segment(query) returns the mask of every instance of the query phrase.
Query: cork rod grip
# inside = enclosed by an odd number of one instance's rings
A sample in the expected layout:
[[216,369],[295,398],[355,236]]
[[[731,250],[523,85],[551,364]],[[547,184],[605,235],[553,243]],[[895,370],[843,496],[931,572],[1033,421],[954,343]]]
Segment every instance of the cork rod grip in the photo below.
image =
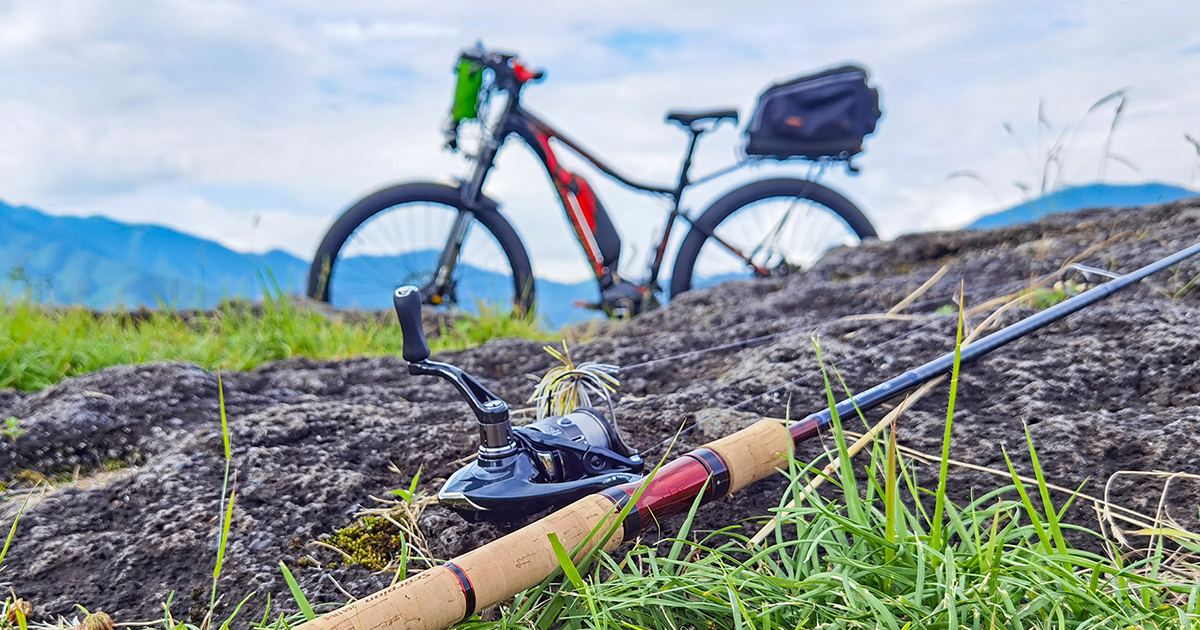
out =
[[[609,500],[599,495],[590,495],[528,526],[507,535],[451,561],[467,579],[468,585],[448,566],[434,567],[400,583],[298,626],[298,630],[440,630],[460,621],[468,614],[466,589],[471,589],[476,611],[484,609],[537,585],[560,566],[547,535],[555,533],[565,548],[571,550],[578,546],[599,523],[615,519],[617,511]],[[623,533],[620,526],[604,547],[607,551],[614,549],[622,542]],[[588,545],[594,547],[600,535]]]
[[747,428],[708,444],[707,448],[716,452],[724,459],[729,469],[730,481],[729,493],[735,491],[773,474],[779,469],[786,469],[788,455],[792,446],[792,441],[787,427],[777,420],[763,419]]

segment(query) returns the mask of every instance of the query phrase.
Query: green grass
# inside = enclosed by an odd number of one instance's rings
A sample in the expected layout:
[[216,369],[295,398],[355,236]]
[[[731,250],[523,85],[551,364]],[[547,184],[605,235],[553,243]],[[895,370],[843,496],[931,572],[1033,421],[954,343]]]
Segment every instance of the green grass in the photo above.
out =
[[1027,294],[1030,306],[1035,309],[1040,310],[1044,310],[1056,305],[1070,297],[1062,288],[1037,288]]
[[[208,369],[249,370],[265,362],[300,356],[323,359],[397,354],[401,348],[401,331],[398,324],[333,320],[296,305],[284,296],[265,299],[261,313],[254,313],[242,305],[227,303],[209,314],[187,319],[171,311],[156,312],[138,321],[121,314],[97,314],[84,308],[48,309],[24,299],[10,300],[0,308],[0,388],[39,390],[66,378],[76,376],[109,366],[154,361],[187,361]],[[536,319],[486,307],[477,315],[466,316],[429,341],[434,351],[465,349],[499,337],[519,337],[548,341],[554,338]]]
[[[882,628],[897,630],[924,628],[1184,628],[1196,622],[1196,584],[1172,583],[1150,574],[1151,558],[1115,567],[1104,557],[1070,548],[1046,550],[1036,532],[1026,502],[1012,499],[1014,486],[987,493],[963,507],[946,502],[948,539],[935,546],[927,513],[902,501],[886,504],[887,493],[873,480],[860,498],[867,509],[858,519],[850,515],[845,500],[796,495],[796,507],[782,510],[773,543],[752,552],[737,535],[723,544],[714,536],[697,536],[685,527],[669,545],[682,546],[682,553],[667,553],[663,547],[639,546],[623,557],[603,556],[581,584],[573,580],[557,619],[563,628]],[[538,610],[522,618],[506,617],[492,628],[533,625]],[[925,494],[913,481],[911,468],[895,474],[903,488]],[[793,473],[792,491],[802,488],[806,475]],[[899,530],[889,536],[889,520]],[[885,473],[877,468],[869,476],[880,477]]]
[[[916,464],[901,457],[894,436],[877,438],[870,454],[856,465],[844,465],[830,481],[838,489],[831,497],[802,491],[826,457],[840,456],[843,463],[851,462],[838,422],[834,423],[836,450],[810,465],[790,461],[788,489],[780,499],[774,535],[764,546],[754,547],[734,528],[706,535],[691,530],[696,503],[676,537],[651,546],[639,544],[623,555],[596,554],[595,561],[574,566],[564,553],[560,558],[566,577],[558,588],[543,588],[518,596],[496,622],[469,621],[464,628],[755,629],[811,628],[974,629],[1194,628],[1199,621],[1200,584],[1163,569],[1171,560],[1163,546],[1137,553],[1118,548],[1103,535],[1062,520],[1071,496],[1061,506],[1053,504],[1032,439],[1027,437],[1037,485],[1031,488],[1013,473],[1014,484],[988,491],[961,505],[945,495],[950,448],[948,444],[935,471],[938,491],[920,485]],[[1111,558],[1074,547],[1070,544],[1087,538],[1112,551]],[[954,394],[952,390],[946,425],[949,440]],[[1176,561],[1176,567],[1194,574],[1194,569]],[[1188,548],[1185,536],[1175,541]],[[932,515],[925,505],[935,503]]]
[[[893,432],[876,440],[857,462],[852,461],[839,421],[834,421],[834,450],[810,464],[788,461],[788,487],[779,500],[773,534],[763,546],[751,546],[735,527],[710,534],[692,530],[699,501],[695,501],[676,536],[651,545],[639,544],[621,555],[593,550],[575,565],[566,549],[552,539],[563,571],[501,607],[489,622],[475,616],[460,628],[533,629],[572,628],[735,630],[799,628],[990,629],[1196,628],[1200,587],[1194,571],[1162,543],[1166,530],[1159,530],[1158,544],[1136,552],[1063,518],[1074,496],[1055,505],[1031,436],[1025,435],[1036,482],[1023,481],[1011,468],[1013,484],[995,489],[977,489],[980,495],[965,503],[952,501],[946,494],[950,443],[942,451],[940,465],[922,468],[902,455]],[[172,619],[167,602],[162,626],[170,630],[229,628],[253,594],[246,595],[223,620],[216,619],[220,576],[233,513],[236,474],[230,475],[231,450],[222,406],[225,470],[216,536],[218,545],[209,615],[197,626]],[[270,599],[256,629],[292,627],[335,604],[311,605],[286,566],[280,567],[300,613],[284,616],[272,612]],[[833,492],[807,494],[804,489],[832,456],[844,463],[829,480]],[[1102,555],[1079,549],[1071,543],[1089,539],[1112,553]],[[951,389],[944,433],[950,440],[955,388]],[[1200,550],[1183,531],[1174,541],[1194,553]],[[936,480],[936,490],[921,483],[923,478]],[[831,380],[826,378],[827,395],[833,399]]]
[[[922,469],[902,455],[893,432],[876,440],[854,464],[838,421],[834,421],[834,450],[810,464],[789,460],[788,486],[779,501],[773,535],[763,546],[752,546],[735,526],[712,534],[693,531],[699,501],[694,502],[677,535],[652,545],[638,544],[622,555],[593,551],[576,564],[557,539],[550,539],[563,570],[537,587],[518,596],[485,621],[478,615],[455,627],[475,630],[609,628],[616,630],[667,629],[679,630],[829,628],[907,630],[930,629],[1181,629],[1197,627],[1200,587],[1194,570],[1162,544],[1137,552],[1063,518],[1074,497],[1068,494],[1056,505],[1031,436],[1025,434],[1036,485],[1019,478],[1009,463],[1013,484],[993,489],[981,488],[970,502],[954,502],[947,495],[955,387],[951,387],[940,462]],[[831,456],[842,461],[825,495],[803,492]],[[1102,556],[1071,545],[1088,539],[1111,553]],[[1200,551],[1185,532],[1174,539],[1185,550]],[[276,617],[273,629],[304,619]]]

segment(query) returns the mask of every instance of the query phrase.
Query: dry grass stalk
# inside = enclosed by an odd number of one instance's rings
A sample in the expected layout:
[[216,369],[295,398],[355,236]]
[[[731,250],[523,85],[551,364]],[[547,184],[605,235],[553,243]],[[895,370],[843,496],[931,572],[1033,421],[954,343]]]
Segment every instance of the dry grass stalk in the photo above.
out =
[[[989,309],[997,305],[1007,303],[1026,294],[1031,291],[1051,284],[1060,277],[1061,271],[1046,274],[1030,282],[1025,288],[1020,291],[997,297],[970,308],[964,314],[972,315]],[[1068,266],[1085,260],[1097,251],[1116,241],[1136,233],[1132,231],[1126,231],[1113,236],[1099,243],[1093,244],[1075,256],[1063,263],[1061,267],[1064,269]]]
[[[1094,503],[1101,529],[1106,535],[1110,533],[1123,547],[1149,555],[1155,552],[1156,539],[1170,539],[1180,545],[1171,555],[1169,563],[1164,563],[1164,568],[1195,581],[1200,581],[1200,569],[1196,566],[1200,555],[1192,551],[1200,541],[1200,535],[1189,531],[1170,516],[1167,509],[1169,494],[1174,480],[1200,481],[1200,475],[1181,472],[1153,471],[1117,471],[1110,476],[1105,485],[1104,500]],[[1116,520],[1125,520],[1111,510],[1117,506],[1110,499],[1113,483],[1120,477],[1143,477],[1164,479],[1154,517],[1150,523],[1131,523],[1140,528],[1136,530],[1123,530],[1117,526]],[[1137,547],[1128,540],[1127,535],[1146,536],[1148,540],[1145,547]]]
[[[945,380],[944,374],[924,384],[912,394],[906,397],[902,403],[887,414],[847,449],[851,458],[875,439],[878,433],[895,422],[901,414],[917,402],[936,386]],[[968,345],[974,341],[998,319],[1004,312],[1029,298],[1029,294],[1017,294],[986,318],[965,337],[963,345]],[[832,460],[813,481],[803,489],[802,494],[809,497],[820,486],[826,478],[834,473],[840,465],[840,456]],[[759,545],[774,529],[777,519],[773,517],[749,540],[751,545]],[[794,507],[794,499],[784,507],[789,508]]]
[[75,630],[115,630],[115,626],[110,616],[102,611],[88,614],[79,624],[75,626]]
[[896,315],[918,299],[922,295],[935,285],[949,270],[949,265],[943,265],[939,270],[917,289],[910,294],[890,309],[886,314],[889,315]]
[[[1113,559],[1121,550],[1149,555],[1154,553],[1155,537],[1172,539],[1178,542],[1200,542],[1200,536],[1185,529],[1164,513],[1171,481],[1177,479],[1200,480],[1200,475],[1178,472],[1150,471],[1118,471],[1109,477],[1103,498],[1087,494],[1078,489],[1047,483],[1045,487],[1092,503],[1103,533],[1109,540],[1110,548],[1106,550]],[[1147,515],[1111,501],[1109,497],[1113,481],[1119,476],[1138,476],[1164,478],[1165,482],[1159,500],[1158,513],[1154,516]],[[1200,556],[1181,546],[1167,557],[1167,561],[1160,565],[1159,569],[1195,581],[1200,581],[1200,571],[1196,566]],[[982,466],[949,458],[949,466],[985,473],[1010,482],[1012,477],[1009,471]],[[937,465],[941,460],[940,455],[927,454],[903,445],[897,445],[898,451],[918,461]],[[1149,537],[1149,543],[1144,546],[1137,546],[1126,535]],[[1017,475],[1023,483],[1035,485],[1039,482],[1036,478]],[[1134,530],[1122,530],[1117,521],[1138,528]],[[847,430],[846,435],[862,438],[867,435]]]

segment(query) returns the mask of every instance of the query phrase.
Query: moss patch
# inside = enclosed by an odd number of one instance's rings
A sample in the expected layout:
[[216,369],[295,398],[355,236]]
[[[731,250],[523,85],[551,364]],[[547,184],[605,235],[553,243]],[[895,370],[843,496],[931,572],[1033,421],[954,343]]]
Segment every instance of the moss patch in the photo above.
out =
[[345,564],[358,564],[375,571],[385,570],[392,558],[400,554],[405,544],[405,539],[398,527],[382,516],[365,516],[347,527],[336,531],[326,542],[347,554],[343,558]]
[[1032,291],[1029,305],[1035,309],[1042,310],[1049,308],[1067,299],[1069,296],[1063,289],[1057,288],[1052,289],[1048,288],[1040,288]]

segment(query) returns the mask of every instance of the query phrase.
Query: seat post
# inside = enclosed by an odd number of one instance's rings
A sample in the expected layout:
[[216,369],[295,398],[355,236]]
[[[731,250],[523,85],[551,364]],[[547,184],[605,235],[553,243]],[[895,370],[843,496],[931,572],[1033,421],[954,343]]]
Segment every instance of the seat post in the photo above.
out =
[[679,179],[674,193],[677,201],[681,198],[683,190],[691,183],[688,176],[694,152],[697,145],[699,136],[704,132],[704,129],[688,126],[687,129],[690,133],[689,143],[680,173]]

